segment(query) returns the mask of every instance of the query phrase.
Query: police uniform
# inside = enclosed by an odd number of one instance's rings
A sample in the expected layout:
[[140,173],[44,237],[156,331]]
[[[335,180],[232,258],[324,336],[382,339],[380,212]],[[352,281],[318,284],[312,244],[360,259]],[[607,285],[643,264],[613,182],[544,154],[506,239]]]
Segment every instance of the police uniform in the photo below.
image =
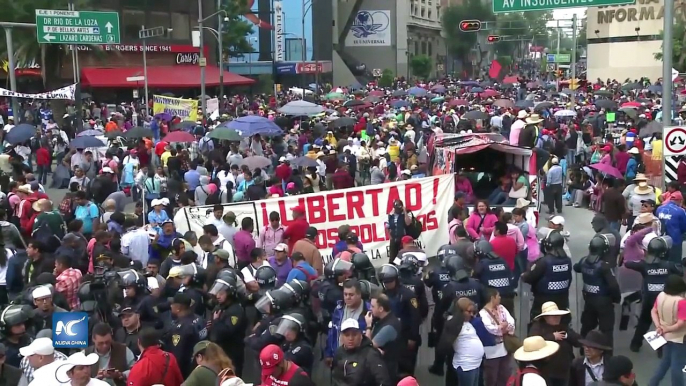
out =
[[423,320],[428,316],[429,308],[425,285],[420,276],[416,275],[406,274],[401,273],[399,280],[400,280],[400,284],[412,291],[418,303],[418,307],[421,318]]
[[399,365],[399,372],[410,375],[414,374],[418,351],[421,344],[421,335],[419,330],[422,320],[419,308],[419,303],[413,291],[397,282],[395,288],[391,290],[385,289],[384,292],[390,300],[393,313],[401,322],[401,335],[404,341],[415,341],[415,350],[408,355],[402,356]]
[[209,340],[218,344],[231,359],[235,367],[236,376],[240,377],[243,369],[245,347],[244,340],[248,325],[245,311],[239,302],[234,302],[228,305],[222,304],[216,306],[213,312],[220,312],[219,317],[211,322],[208,333]]
[[501,303],[508,311],[512,315],[514,315],[514,306],[515,286],[512,271],[504,260],[491,252],[487,257],[479,258],[474,267],[473,277],[477,279],[485,286],[495,288],[499,293],[501,297]]
[[186,378],[190,375],[192,368],[190,360],[184,360],[192,357],[193,349],[194,345],[201,340],[198,328],[199,319],[196,315],[191,314],[179,317],[173,325],[165,340],[165,350],[173,354],[177,358],[181,358],[178,362],[182,375]]
[[[450,282],[450,274],[445,268],[439,266],[434,269],[430,268],[425,272],[423,282],[430,288],[435,305],[433,309],[431,326],[432,330],[428,335],[428,346],[437,350],[438,342],[438,338],[442,332],[445,319],[440,312],[439,303],[441,302],[444,287]],[[431,372],[438,375],[443,375],[443,370],[445,361],[444,357],[435,352],[434,365],[429,368]]]
[[300,337],[300,338],[293,342],[284,341],[281,346],[284,353],[284,358],[294,363],[311,375],[314,362],[314,355],[313,348],[306,339]]

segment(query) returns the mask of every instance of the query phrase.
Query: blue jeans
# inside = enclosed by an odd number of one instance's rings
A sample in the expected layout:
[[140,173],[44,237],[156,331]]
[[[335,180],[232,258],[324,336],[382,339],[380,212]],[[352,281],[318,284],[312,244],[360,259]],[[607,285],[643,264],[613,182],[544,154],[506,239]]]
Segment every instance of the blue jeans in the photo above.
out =
[[658,386],[669,370],[671,376],[671,382],[667,382],[673,386],[684,386],[685,384],[684,379],[686,375],[682,370],[686,364],[686,344],[667,342],[667,344],[663,346],[663,355],[658,367],[648,383],[649,386]]
[[519,284],[519,280],[522,273],[526,271],[528,256],[528,249],[524,249],[523,251],[518,252],[515,258],[515,265],[513,274],[514,280],[513,284],[514,288],[518,288]]
[[568,150],[566,158],[567,162],[567,165],[570,166],[574,164],[575,162],[576,151],[574,150]]
[[459,386],[479,386],[479,375],[480,367],[469,371],[463,371],[461,367],[456,369],[455,369],[457,376]]
[[621,222],[617,221],[610,221],[609,224],[610,228],[616,230],[614,231],[620,232],[621,226],[622,225]]
[[508,196],[508,193],[499,188],[497,188],[489,195],[488,199],[488,203],[491,205],[499,205],[503,203],[507,200]]
[[47,184],[47,177],[50,170],[50,166],[45,166],[37,165],[37,178],[40,184],[45,185]]

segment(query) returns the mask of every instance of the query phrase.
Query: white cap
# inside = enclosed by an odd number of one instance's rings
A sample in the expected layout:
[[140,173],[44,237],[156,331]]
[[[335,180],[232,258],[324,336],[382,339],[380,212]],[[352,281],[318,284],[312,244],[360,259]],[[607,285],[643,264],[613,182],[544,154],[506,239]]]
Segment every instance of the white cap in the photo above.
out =
[[20,348],[19,352],[23,357],[27,357],[33,355],[50,355],[54,354],[54,349],[52,340],[49,338],[37,338],[32,343],[27,346]]
[[160,200],[161,204],[165,206],[169,206],[170,204],[170,203],[169,199],[165,197],[166,198],[161,198]]
[[347,318],[341,325],[341,329],[339,329],[343,332],[347,330],[348,329],[355,329],[359,330],[360,328],[359,324],[357,320],[352,318]]
[[274,251],[284,252],[288,252],[288,248],[287,244],[283,243],[279,243],[274,247]]
[[109,167],[103,167],[102,169],[102,173],[114,173],[112,169]]
[[52,296],[52,292],[49,287],[45,286],[37,286],[32,292],[32,298],[34,299],[38,299],[46,297],[50,297]]
[[564,226],[565,222],[565,219],[561,216],[554,216],[548,221],[556,225],[560,225]]
[[286,159],[283,155],[281,158],[280,156],[279,162],[286,162]]
[[149,290],[159,289],[159,283],[156,277],[148,277],[147,280],[147,286]]
[[154,207],[160,205],[164,205],[163,201],[160,199],[153,199],[151,202],[151,206]]
[[402,174],[410,176],[412,175],[411,171],[407,169],[405,169],[400,173]]

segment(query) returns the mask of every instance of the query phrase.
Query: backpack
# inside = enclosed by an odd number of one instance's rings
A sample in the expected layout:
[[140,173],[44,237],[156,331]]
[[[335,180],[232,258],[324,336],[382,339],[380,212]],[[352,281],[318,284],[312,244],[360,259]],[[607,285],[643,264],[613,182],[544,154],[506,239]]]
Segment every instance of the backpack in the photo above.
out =
[[526,367],[523,369],[518,369],[516,374],[511,376],[508,380],[507,385],[508,386],[523,386],[522,383],[522,379],[525,374],[540,374],[539,370],[535,368],[530,367]]
[[57,235],[53,233],[47,222],[43,222],[36,230],[32,232],[31,237],[35,240],[41,243],[44,247],[46,252],[50,253],[54,253],[61,245],[61,239]]
[[410,213],[412,217],[412,221],[410,225],[406,225],[405,229],[405,233],[410,236],[414,239],[418,239],[422,232],[422,225],[420,221],[413,215],[415,214]]
[[301,266],[300,265],[292,267],[302,272],[306,277],[306,280],[308,284],[311,283],[319,277],[315,274],[311,274],[305,269]]
[[14,215],[14,209],[11,204],[10,201],[10,197],[11,197],[17,194],[14,194],[16,193],[10,192],[5,197],[0,205],[3,209],[5,209],[7,215],[7,219],[11,219]]
[[208,195],[205,202],[205,205],[212,205],[219,204],[221,203],[222,193],[221,189],[217,188],[214,192]]
[[230,368],[226,368],[222,370],[217,374],[217,382],[218,380],[217,386],[221,386],[224,382],[237,377],[234,373]]

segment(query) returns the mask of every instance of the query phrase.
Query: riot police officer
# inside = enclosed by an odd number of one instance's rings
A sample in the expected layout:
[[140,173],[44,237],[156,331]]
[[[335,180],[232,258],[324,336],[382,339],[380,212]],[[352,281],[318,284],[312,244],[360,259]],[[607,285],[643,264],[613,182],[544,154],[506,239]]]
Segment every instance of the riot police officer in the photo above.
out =
[[256,309],[264,316],[253,329],[253,334],[245,339],[246,344],[252,349],[259,353],[265,347],[270,344],[279,344],[279,338],[275,333],[278,325],[283,314],[294,305],[294,298],[292,294],[287,291],[274,289],[266,292],[255,304]]
[[572,262],[565,252],[565,238],[559,231],[548,228],[539,228],[538,235],[541,245],[541,251],[545,255],[534,262],[529,271],[522,273],[521,277],[522,281],[531,285],[534,298],[530,313],[531,322],[540,314],[543,303],[550,301],[555,302],[560,309],[569,309],[569,290],[572,280]]
[[[172,313],[176,318],[175,323],[173,323],[171,329],[166,335],[164,341],[165,350],[173,354],[177,358],[192,358],[193,346],[201,340],[196,320],[197,316],[193,312],[192,304],[193,300],[187,293],[177,293],[172,300],[171,309]],[[187,378],[192,370],[190,361],[181,359],[178,363],[184,378]]]
[[[449,272],[443,265],[444,260],[451,256],[457,256],[457,250],[448,244],[441,247],[438,252],[438,257],[441,264],[430,263],[424,271],[423,280],[426,285],[431,289],[432,298],[436,304],[432,314],[431,331],[428,335],[428,347],[437,349],[438,338],[443,330],[444,320],[443,314],[440,313],[440,308],[438,305],[443,295],[442,291],[446,284],[450,282],[451,278]],[[428,368],[430,373],[440,376],[444,376],[445,358],[435,352],[434,364]]]
[[400,261],[398,266],[400,283],[412,291],[417,299],[419,304],[419,309],[422,320],[423,320],[428,316],[429,306],[424,284],[421,279],[420,273],[423,266],[419,259],[411,252],[405,252],[399,256]]
[[582,292],[584,299],[584,308],[581,315],[581,336],[585,336],[589,332],[597,327],[608,339],[612,346],[615,316],[614,309],[614,303],[619,303],[621,295],[618,283],[607,260],[607,256],[615,242],[615,236],[611,234],[596,234],[589,243],[589,255],[584,257],[573,266],[574,271],[582,274],[583,286]]
[[408,355],[401,356],[402,360],[399,364],[399,370],[401,374],[406,374],[410,375],[414,374],[418,350],[421,345],[421,336],[419,330],[421,323],[421,318],[418,301],[415,295],[415,293],[400,283],[400,274],[398,269],[395,265],[389,264],[383,264],[379,272],[379,278],[386,294],[391,302],[391,307],[394,315],[400,319],[401,323],[401,336],[403,340],[407,342]]
[[147,278],[133,269],[127,269],[116,273],[119,275],[119,285],[122,290],[124,290],[124,297],[121,308],[130,307],[136,308],[147,294]]
[[209,340],[218,344],[232,360],[235,367],[236,376],[240,377],[242,373],[244,361],[244,340],[247,327],[247,320],[245,311],[240,302],[237,292],[237,278],[234,271],[222,270],[218,274],[208,294],[215,297],[217,303],[213,310],[208,332]]
[[472,276],[477,279],[485,286],[497,289],[501,297],[501,304],[509,311],[511,315],[514,315],[514,310],[515,284],[512,270],[503,259],[492,251],[492,246],[487,240],[479,240],[474,243],[474,254],[477,259]]
[[353,263],[354,273],[355,277],[360,280],[366,280],[371,282],[377,285],[380,285],[376,276],[376,270],[372,263],[367,254],[363,253],[353,253],[351,260],[352,265]]
[[32,342],[31,334],[27,326],[32,310],[31,306],[25,305],[8,305],[0,314],[0,333],[2,333],[2,342],[6,347],[5,358],[5,363],[20,368],[21,356],[19,352],[20,348],[27,346]]
[[464,259],[459,256],[451,256],[444,260],[444,265],[450,276],[451,280],[443,287],[441,300],[437,305],[439,314],[443,316],[446,312],[450,312],[455,300],[464,297],[468,298],[477,305],[477,308],[484,303],[484,296],[483,285],[477,280],[469,276],[466,268]]
[[345,280],[351,276],[353,267],[352,263],[339,259],[335,259],[325,265],[324,270],[324,279],[317,285],[313,286],[313,290],[317,290],[317,297],[321,304],[321,317],[318,316],[323,327],[327,327],[330,320],[330,317],[337,305],[339,300],[343,300],[343,292],[342,285]]
[[273,267],[264,265],[260,267],[256,270],[254,275],[255,279],[259,286],[260,290],[265,291],[273,289],[276,287],[277,279],[277,274]]
[[196,263],[192,263],[172,268],[170,272],[170,277],[178,277],[181,282],[181,286],[177,292],[187,294],[193,301],[193,309],[195,313],[200,316],[205,316],[206,307],[204,299],[204,294],[202,290],[205,279],[205,270],[197,265]]
[[651,315],[651,311],[657,297],[663,290],[667,277],[671,274],[683,275],[683,267],[667,260],[673,242],[670,236],[662,236],[651,239],[648,244],[646,255],[644,260],[629,262],[625,262],[626,267],[642,274],[643,280],[641,310],[635,332],[630,345],[630,349],[635,352],[639,351],[645,335],[648,331],[652,322]]
[[446,257],[451,256],[459,255],[458,251],[457,250],[454,245],[450,244],[446,244],[438,248],[437,255],[437,257],[441,264],[442,264]]
[[307,320],[302,314],[292,312],[283,316],[280,320],[275,332],[276,335],[282,338],[281,347],[284,353],[285,359],[297,364],[301,368],[305,370],[308,374],[312,374],[312,370],[314,361],[314,354],[313,349],[306,337]]

